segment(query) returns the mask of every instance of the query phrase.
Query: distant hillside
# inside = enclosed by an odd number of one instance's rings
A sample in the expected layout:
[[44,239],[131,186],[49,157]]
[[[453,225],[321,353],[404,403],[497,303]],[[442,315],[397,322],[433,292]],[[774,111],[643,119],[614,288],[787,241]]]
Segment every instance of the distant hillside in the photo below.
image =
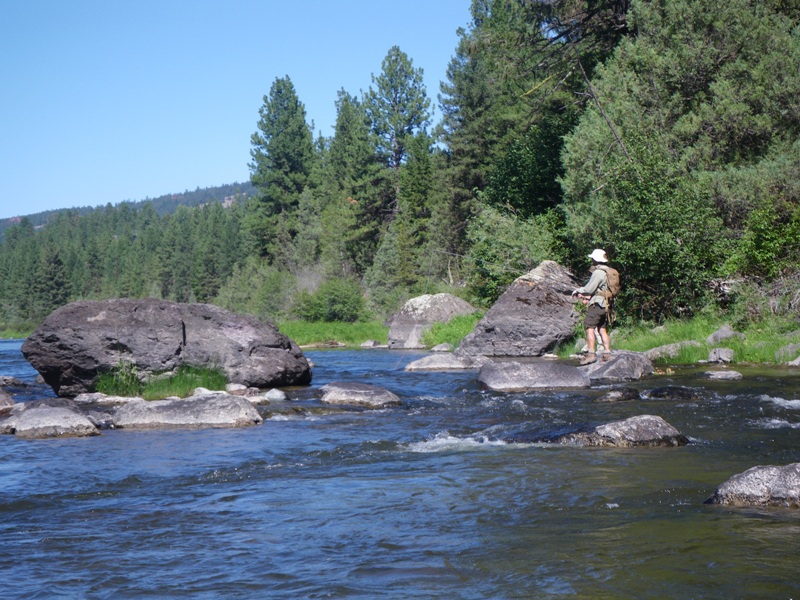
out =
[[[183,192],[163,195],[156,198],[149,198],[138,201],[124,201],[117,204],[127,204],[136,209],[146,203],[150,203],[159,215],[171,214],[180,206],[196,206],[207,203],[231,201],[237,195],[252,196],[253,185],[248,181],[244,183],[235,183]],[[27,218],[34,227],[40,227],[45,225],[58,214],[69,210],[78,214],[85,214],[103,208],[108,205],[93,207],[86,206],[60,209],[19,216],[0,220],[0,240],[4,236],[5,230],[17,223],[23,218]]]

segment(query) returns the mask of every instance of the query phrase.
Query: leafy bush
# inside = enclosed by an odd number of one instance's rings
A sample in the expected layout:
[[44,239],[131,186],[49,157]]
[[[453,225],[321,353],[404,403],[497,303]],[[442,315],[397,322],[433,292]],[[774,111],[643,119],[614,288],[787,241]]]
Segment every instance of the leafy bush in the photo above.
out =
[[138,371],[135,364],[120,360],[116,366],[108,372],[100,374],[95,386],[96,391],[108,395],[128,397],[134,397],[139,396],[143,388],[143,385],[139,378]]
[[172,374],[166,377],[156,376],[144,381],[140,379],[136,366],[132,363],[120,361],[111,371],[101,374],[95,386],[95,390],[104,394],[125,397],[139,397],[149,400],[157,400],[173,396],[184,397],[189,397],[198,386],[213,390],[223,390],[228,382],[227,376],[218,369],[182,365]]
[[360,320],[364,317],[365,309],[364,300],[360,286],[355,280],[337,278],[326,281],[313,293],[301,291],[298,296],[294,313],[301,319],[311,321],[336,322],[355,322]]

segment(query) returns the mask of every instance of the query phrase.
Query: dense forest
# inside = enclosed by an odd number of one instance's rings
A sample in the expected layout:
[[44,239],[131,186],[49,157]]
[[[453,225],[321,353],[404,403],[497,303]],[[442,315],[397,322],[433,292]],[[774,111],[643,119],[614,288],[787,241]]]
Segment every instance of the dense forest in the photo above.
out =
[[179,301],[208,302],[268,319],[350,320],[386,317],[412,295],[448,291],[487,307],[514,278],[549,258],[587,275],[587,253],[602,246],[624,277],[618,312],[625,319],[654,323],[707,311],[725,311],[735,320],[753,320],[800,311],[800,0],[472,0],[470,25],[462,31],[437,97],[442,119],[432,123],[432,99],[412,58],[396,46],[389,49],[367,92],[339,91],[334,135],[315,139],[290,76],[274,79],[255,120],[250,165],[252,188],[224,207],[218,201],[164,211],[154,201],[56,213],[42,228],[25,219],[6,230],[0,250],[0,326],[24,328],[37,324],[53,309],[72,300],[148,296]]

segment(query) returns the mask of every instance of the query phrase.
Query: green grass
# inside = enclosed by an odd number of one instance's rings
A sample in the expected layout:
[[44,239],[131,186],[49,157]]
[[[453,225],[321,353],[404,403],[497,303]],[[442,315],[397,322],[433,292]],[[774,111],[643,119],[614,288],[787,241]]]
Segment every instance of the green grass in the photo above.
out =
[[426,347],[430,348],[443,343],[448,343],[455,349],[465,336],[473,331],[477,323],[483,316],[483,312],[477,311],[469,315],[458,316],[445,323],[434,323],[430,329],[423,335],[422,342]]
[[[776,364],[791,360],[797,356],[776,358],[776,352],[783,347],[792,344],[800,343],[800,324],[783,320],[765,321],[753,324],[744,329],[733,329],[745,335],[744,339],[737,337],[728,339],[714,345],[707,344],[706,338],[724,325],[727,321],[701,316],[690,319],[666,322],[663,326],[655,328],[642,326],[617,329],[612,335],[612,349],[628,350],[642,352],[664,345],[691,340],[697,341],[701,345],[684,347],[676,357],[665,360],[672,364],[691,364],[707,359],[713,347],[731,348],[734,352],[734,363]],[[562,352],[568,354],[573,345],[567,345]]]
[[140,397],[146,400],[157,400],[174,396],[184,398],[192,395],[195,388],[202,387],[212,390],[223,390],[228,382],[226,375],[219,370],[185,365],[180,366],[172,375],[166,377],[158,376],[151,378],[144,382],[140,381],[136,367],[132,363],[121,362],[111,371],[101,374],[95,386],[96,391],[109,395],[127,397]]
[[299,345],[303,346],[312,344],[332,342],[342,343],[347,346],[356,347],[368,340],[374,340],[382,344],[388,344],[388,327],[377,321],[351,323],[337,322],[313,322],[296,320],[298,321],[288,321],[278,324],[279,331],[293,340]]

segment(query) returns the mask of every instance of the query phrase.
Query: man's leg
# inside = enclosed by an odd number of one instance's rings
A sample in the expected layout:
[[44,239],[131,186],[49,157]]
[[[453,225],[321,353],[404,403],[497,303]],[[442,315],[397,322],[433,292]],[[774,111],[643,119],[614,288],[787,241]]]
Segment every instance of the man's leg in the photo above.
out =
[[587,345],[588,353],[580,362],[581,365],[589,364],[593,363],[597,360],[596,353],[596,338],[594,329],[594,325],[586,328]]
[[599,329],[600,335],[604,348],[603,361],[611,359],[610,338],[607,329],[604,325]]

